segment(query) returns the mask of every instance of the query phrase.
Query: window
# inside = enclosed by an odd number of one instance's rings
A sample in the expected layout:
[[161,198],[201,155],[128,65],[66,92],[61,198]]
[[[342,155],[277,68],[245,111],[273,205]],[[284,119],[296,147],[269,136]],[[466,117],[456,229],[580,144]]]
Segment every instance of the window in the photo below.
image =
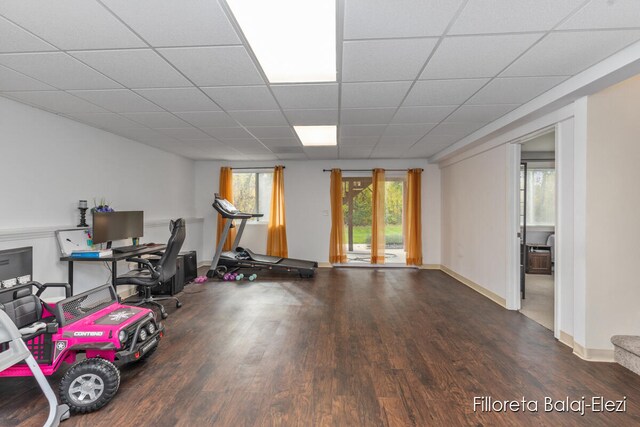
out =
[[556,176],[555,169],[549,168],[541,168],[529,167],[527,170],[527,199],[526,203],[527,209],[527,226],[555,226],[555,178]]
[[256,213],[265,214],[260,218],[255,218],[256,221],[268,221],[270,210],[271,197],[273,176],[273,172],[233,172],[233,197],[236,208],[243,212]]

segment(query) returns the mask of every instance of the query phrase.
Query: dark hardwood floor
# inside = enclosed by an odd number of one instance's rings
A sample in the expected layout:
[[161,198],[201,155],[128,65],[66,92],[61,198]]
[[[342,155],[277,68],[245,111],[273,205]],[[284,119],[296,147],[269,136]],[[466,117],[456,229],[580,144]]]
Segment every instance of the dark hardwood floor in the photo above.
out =
[[[568,347],[555,341],[550,331],[516,312],[507,311],[439,271],[418,270],[321,269],[312,281],[288,277],[261,278],[256,282],[215,282],[189,285],[181,296],[183,309],[170,308],[171,315],[166,321],[167,335],[158,351],[147,361],[123,368],[120,390],[108,406],[93,414],[74,416],[62,426],[392,426],[635,425],[640,424],[640,377],[615,364],[586,362],[573,355]],[[42,426],[48,408],[33,379],[0,379],[0,426]],[[542,401],[545,396],[557,399],[603,396],[607,399],[627,399],[626,413],[545,413]],[[497,400],[540,400],[539,413],[474,413],[473,396],[489,396]],[[50,380],[57,387],[58,374]]]

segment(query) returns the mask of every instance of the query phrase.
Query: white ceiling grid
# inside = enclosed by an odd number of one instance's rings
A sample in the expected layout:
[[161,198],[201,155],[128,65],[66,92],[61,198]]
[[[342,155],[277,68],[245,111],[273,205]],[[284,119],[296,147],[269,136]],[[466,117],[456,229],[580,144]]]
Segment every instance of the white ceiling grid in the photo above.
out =
[[[338,158],[429,157],[598,62],[640,40],[640,1],[632,0],[338,0],[338,74],[336,83],[269,84],[224,0],[58,0],[3,0],[0,4],[0,95],[193,159],[261,160]],[[338,125],[338,147],[303,147],[292,129],[294,125]]]

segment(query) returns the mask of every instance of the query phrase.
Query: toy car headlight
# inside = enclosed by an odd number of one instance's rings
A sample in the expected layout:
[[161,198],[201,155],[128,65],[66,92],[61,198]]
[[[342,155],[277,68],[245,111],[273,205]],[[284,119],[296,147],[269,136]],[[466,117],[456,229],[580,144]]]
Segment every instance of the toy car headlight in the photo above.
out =
[[156,330],[156,328],[152,321],[150,322],[147,327],[149,334],[153,334]]
[[118,338],[121,343],[125,343],[128,337],[127,331],[125,330],[121,330],[118,335]]
[[143,328],[141,328],[139,333],[139,337],[140,341],[142,341],[146,340],[147,336],[147,331]]

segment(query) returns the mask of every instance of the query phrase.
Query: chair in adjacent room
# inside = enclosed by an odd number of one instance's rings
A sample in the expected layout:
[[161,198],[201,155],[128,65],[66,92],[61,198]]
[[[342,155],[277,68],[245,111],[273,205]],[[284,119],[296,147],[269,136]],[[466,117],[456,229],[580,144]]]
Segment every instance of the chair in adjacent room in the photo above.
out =
[[152,262],[151,260],[143,258],[130,258],[126,261],[138,263],[141,267],[118,277],[116,281],[116,286],[125,285],[136,285],[142,297],[136,300],[131,301],[127,301],[127,305],[134,305],[138,306],[147,304],[155,306],[159,308],[163,319],[168,316],[164,307],[159,301],[174,300],[178,309],[182,304],[177,297],[170,296],[154,297],[152,294],[152,289],[161,285],[172,278],[176,273],[177,269],[176,265],[178,256],[184,242],[186,234],[186,225],[184,219],[172,220],[170,224],[171,235],[168,241],[166,249],[157,262]]

